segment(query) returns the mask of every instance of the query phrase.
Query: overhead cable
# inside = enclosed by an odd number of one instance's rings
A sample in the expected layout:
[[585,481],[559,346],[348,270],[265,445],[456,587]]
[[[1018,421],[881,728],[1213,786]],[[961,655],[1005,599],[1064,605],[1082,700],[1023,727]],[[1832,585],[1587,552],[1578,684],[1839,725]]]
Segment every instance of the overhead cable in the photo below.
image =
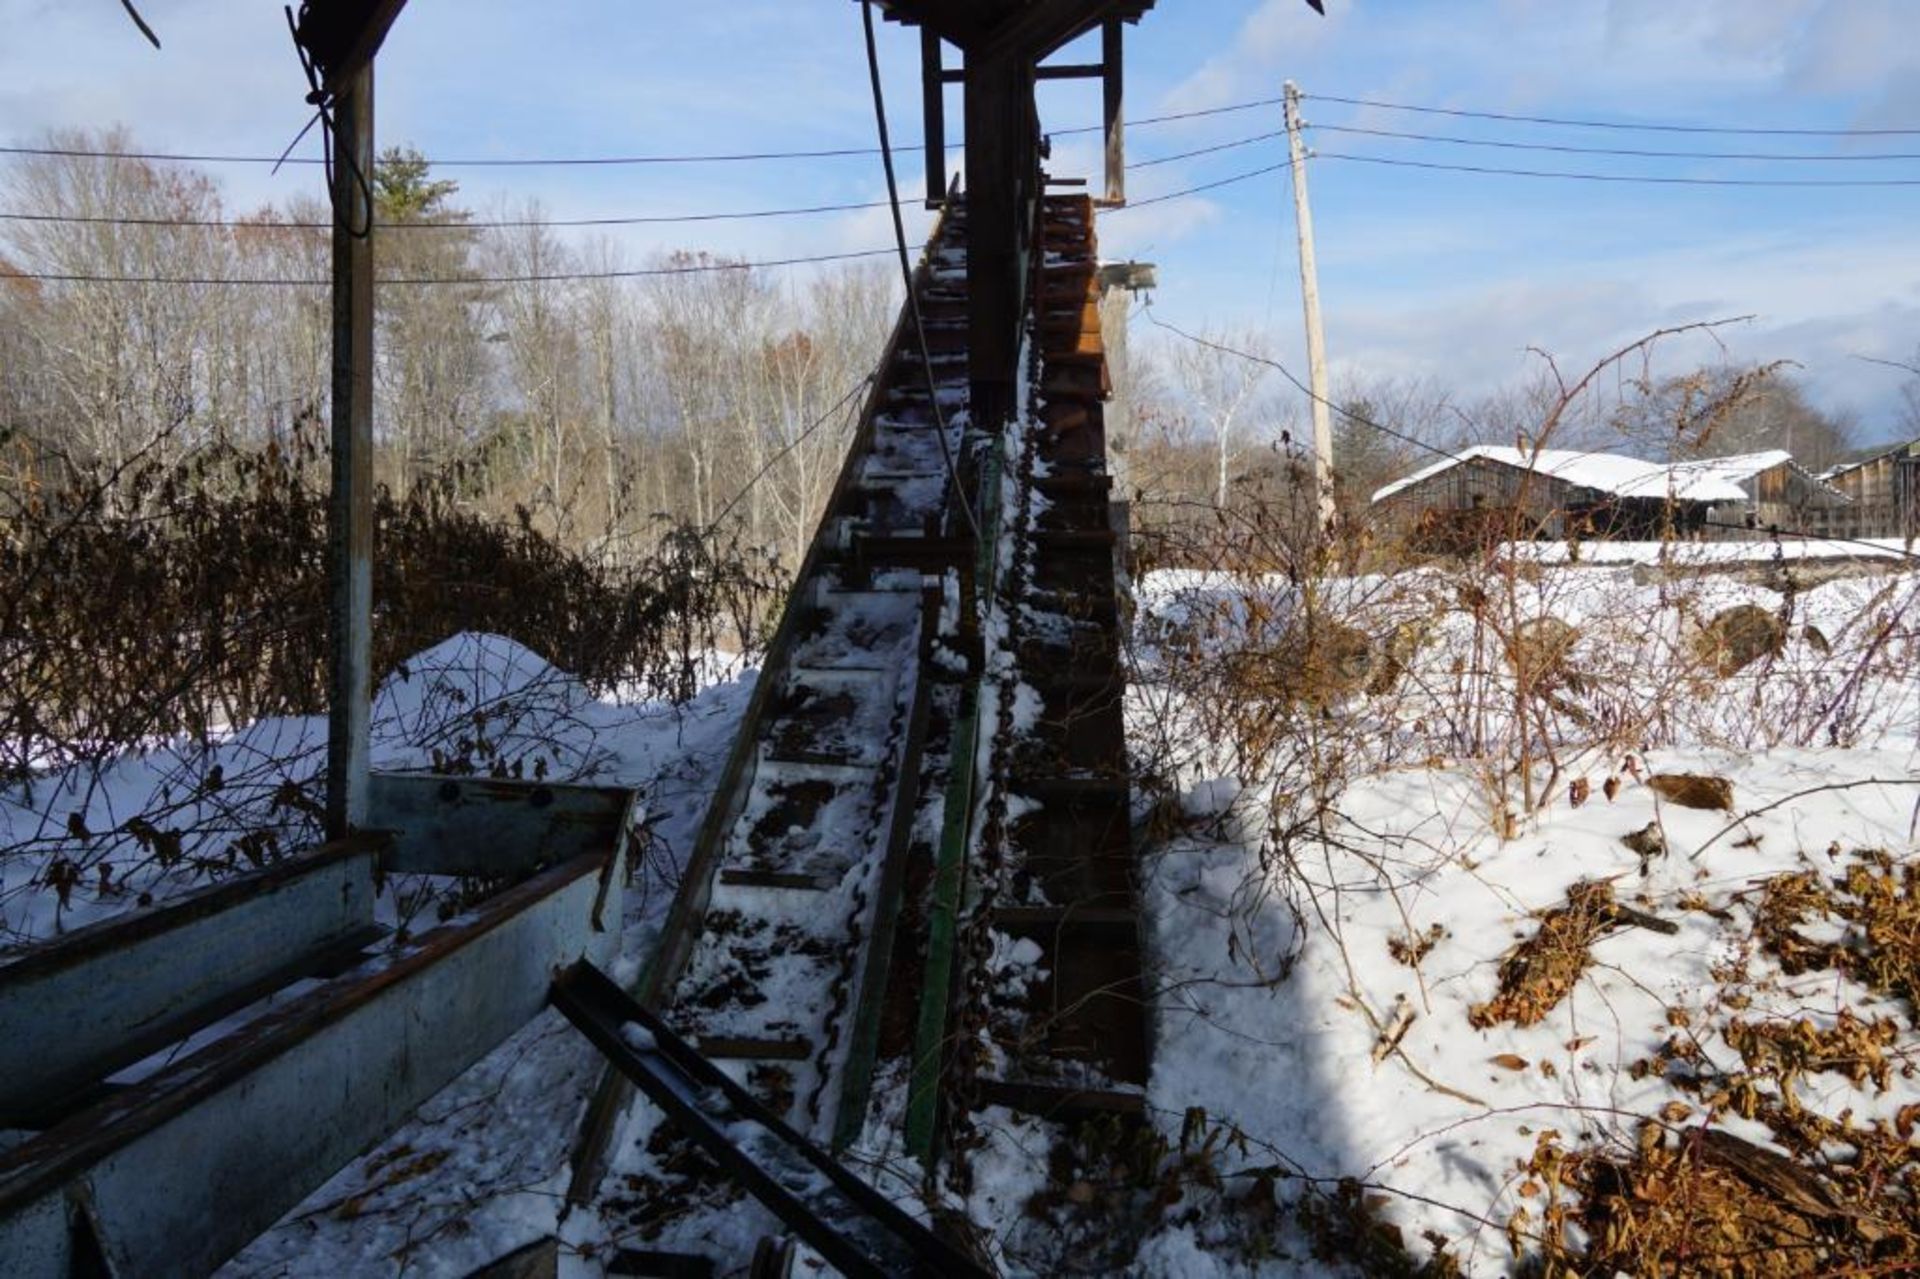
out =
[[[894,248],[888,248],[747,262],[712,261],[676,266],[593,272],[567,272],[507,276],[409,277],[378,279],[378,286],[428,287],[433,286],[461,287],[626,279],[761,269],[874,258],[894,254]],[[240,277],[142,277],[14,271],[0,271],[0,282],[19,280],[39,282],[144,285],[278,287],[331,287],[331,280],[300,278]]]
[[[426,160],[434,168],[559,167],[607,167],[800,160],[881,155],[876,146],[750,152],[556,157],[466,157]],[[209,152],[124,152],[76,147],[0,145],[0,155],[209,164],[322,165],[322,158],[273,156]],[[1278,104],[1282,99],[1269,98],[1125,121],[1126,127],[1135,128],[1235,113]],[[1051,131],[1055,137],[1104,131],[1105,125],[1089,125]]]
[[1290,162],[1283,162],[1240,173],[1218,180],[1138,200],[1129,200],[1127,204],[1108,210],[1109,215],[1122,213],[1128,210],[1151,206],[1236,184],[1287,169]]
[[[380,231],[472,231],[542,227],[566,229],[743,221],[848,212],[861,212],[892,207],[889,200],[877,200],[755,210],[569,218],[530,218],[434,222],[410,221],[377,223]],[[330,223],[267,218],[176,218],[39,213],[0,210],[0,221],[51,224],[100,225],[165,228],[328,231]],[[1284,131],[1275,131],[1211,146],[1132,163],[1126,167],[1134,171],[1285,137]],[[1273,171],[1263,169],[1193,190],[1203,190]],[[1153,203],[1191,193],[1185,190],[1135,203]]]
[[1720,187],[1818,188],[1823,187],[1920,187],[1920,178],[1842,179],[1792,179],[1701,177],[1598,173],[1581,171],[1535,170],[1424,161],[1407,158],[1332,152],[1314,149],[1313,158],[1440,171],[1604,183]]
[[1576,128],[1653,132],[1761,136],[1845,137],[1920,136],[1920,128],[1823,128],[1720,126],[1685,123],[1645,122],[1538,116],[1456,108],[1447,108],[1324,94],[1302,94],[1303,99],[1378,109],[1465,118]]
[[1689,150],[1595,147],[1577,145],[1474,138],[1352,126],[1313,123],[1306,126],[1311,131],[1357,135],[1455,145],[1515,150],[1626,157],[1786,162],[1859,162],[1920,160],[1920,153],[1881,152],[1805,154],[1735,151],[1724,152]]
[[1280,129],[1213,145],[1130,163],[1125,167],[1129,170],[1137,170],[1235,149],[1284,137],[1287,131]]
[[[376,223],[378,231],[462,231],[535,228],[579,228],[740,221],[888,208],[888,201],[868,201],[743,211],[553,219],[537,218],[432,222],[405,221]],[[256,230],[331,230],[331,223],[266,219],[212,219],[50,214],[0,211],[0,221],[158,227],[163,228],[210,228]]]

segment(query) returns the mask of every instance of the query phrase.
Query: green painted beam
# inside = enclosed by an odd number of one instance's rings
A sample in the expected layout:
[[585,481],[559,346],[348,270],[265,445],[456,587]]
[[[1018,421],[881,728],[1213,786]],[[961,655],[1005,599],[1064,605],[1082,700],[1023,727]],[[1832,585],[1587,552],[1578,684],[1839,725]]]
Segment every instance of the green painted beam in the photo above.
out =
[[[910,1081],[906,1126],[907,1153],[929,1163],[934,1150],[941,1081],[944,1070],[959,918],[962,911],[976,782],[976,755],[983,681],[978,675],[968,679],[962,694],[962,714],[954,727],[949,778],[929,916],[927,955]],[[981,469],[980,536],[976,578],[982,600],[994,598],[1001,513],[1002,444],[999,439],[987,452]]]

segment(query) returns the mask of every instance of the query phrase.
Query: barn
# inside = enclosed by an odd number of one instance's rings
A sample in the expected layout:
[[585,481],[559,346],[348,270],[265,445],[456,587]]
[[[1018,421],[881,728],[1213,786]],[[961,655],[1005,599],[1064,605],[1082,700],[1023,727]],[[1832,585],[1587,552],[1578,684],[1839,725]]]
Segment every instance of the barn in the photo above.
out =
[[1920,535],[1920,439],[1884,450],[1868,458],[1833,469],[1821,478],[1851,500],[1845,505],[1830,509],[1822,532],[1835,537],[1884,537],[1913,538]]
[[1831,509],[1847,505],[1846,495],[1799,466],[1788,453],[1778,450],[1720,458],[1661,463],[1608,453],[1477,445],[1377,490],[1371,503],[1377,520],[1422,550],[1456,550],[1488,540],[1590,538],[1649,540],[1675,536],[1703,540],[1733,540],[1764,535],[1767,529],[1806,531],[1822,525]]

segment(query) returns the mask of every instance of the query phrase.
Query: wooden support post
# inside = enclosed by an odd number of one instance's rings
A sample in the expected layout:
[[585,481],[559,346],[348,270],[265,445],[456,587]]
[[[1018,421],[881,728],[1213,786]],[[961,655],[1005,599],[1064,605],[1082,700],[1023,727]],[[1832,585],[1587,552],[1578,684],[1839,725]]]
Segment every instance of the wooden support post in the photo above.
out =
[[343,83],[334,105],[333,246],[332,488],[329,506],[329,725],[326,808],[328,837],[341,838],[365,823],[370,775],[371,615],[374,288],[372,182],[374,159],[374,72],[370,58]]
[[1289,139],[1308,358],[1313,434],[1313,470],[1320,535],[1324,536],[1332,529],[1336,514],[1333,490],[1333,453],[1328,374],[1319,297],[1313,228],[1307,184],[1306,153],[1302,137],[1303,123],[1299,109],[1300,95],[1297,85],[1290,81],[1285,83],[1285,121]]
[[1123,104],[1124,92],[1124,27],[1121,21],[1110,18],[1103,23],[1104,109],[1105,144],[1105,201],[1113,205],[1124,205],[1126,200]]
[[936,31],[923,26],[921,33],[923,84],[923,117],[925,133],[926,173],[925,203],[929,209],[944,205],[948,186],[946,174],[945,104],[942,38]]

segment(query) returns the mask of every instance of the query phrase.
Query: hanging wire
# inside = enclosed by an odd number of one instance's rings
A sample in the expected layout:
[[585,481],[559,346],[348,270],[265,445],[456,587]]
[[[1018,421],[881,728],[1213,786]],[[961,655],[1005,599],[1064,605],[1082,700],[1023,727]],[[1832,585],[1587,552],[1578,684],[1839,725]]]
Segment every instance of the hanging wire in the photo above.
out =
[[[346,164],[364,205],[365,217],[356,228],[352,208],[341,206],[342,196],[336,177],[336,133],[334,113],[335,95],[325,87],[319,68],[300,38],[300,24],[310,13],[313,0],[303,0],[298,20],[291,5],[284,8],[289,30],[311,89],[305,100],[317,110],[315,116],[301,132],[302,138],[317,120],[322,126],[323,162],[336,225],[354,239],[368,239],[374,228],[375,198],[369,180],[350,151],[340,156],[338,161]],[[275,165],[276,171],[292,148],[291,144]]]
[[1896,152],[1796,153],[1741,151],[1716,151],[1651,148],[1622,148],[1478,138],[1356,126],[1313,123],[1305,127],[1312,131],[1346,134],[1452,145],[1511,150],[1639,158],[1750,161],[1790,163],[1847,163],[1920,160],[1920,152]]
[[[745,221],[775,218],[873,210],[888,207],[884,200],[752,210],[578,218],[534,218],[432,222],[379,222],[378,229],[385,231],[473,231],[498,229],[553,228],[579,228]],[[34,213],[0,210],[0,221],[179,228],[270,230],[329,230],[333,224],[275,219],[217,218],[205,219]]]
[[132,0],[121,0],[122,7],[137,27],[141,33],[152,45],[156,49],[161,49],[161,42],[153,30],[140,14]]
[[[463,287],[600,280],[617,280],[765,269],[866,259],[894,255],[894,247],[766,260],[701,262],[688,265],[600,271],[494,276],[443,276],[387,278],[379,280],[380,287]],[[108,276],[77,273],[53,273],[7,270],[0,279],[43,282],[130,285],[268,287],[328,287],[330,280],[309,278]]]
[[1569,180],[1597,183],[1673,186],[1782,188],[1881,188],[1920,187],[1920,178],[1852,179],[1817,179],[1725,178],[1602,173],[1586,171],[1536,170],[1427,161],[1405,158],[1324,151],[1315,148],[1313,159],[1362,163],[1384,166],[1469,174]]

